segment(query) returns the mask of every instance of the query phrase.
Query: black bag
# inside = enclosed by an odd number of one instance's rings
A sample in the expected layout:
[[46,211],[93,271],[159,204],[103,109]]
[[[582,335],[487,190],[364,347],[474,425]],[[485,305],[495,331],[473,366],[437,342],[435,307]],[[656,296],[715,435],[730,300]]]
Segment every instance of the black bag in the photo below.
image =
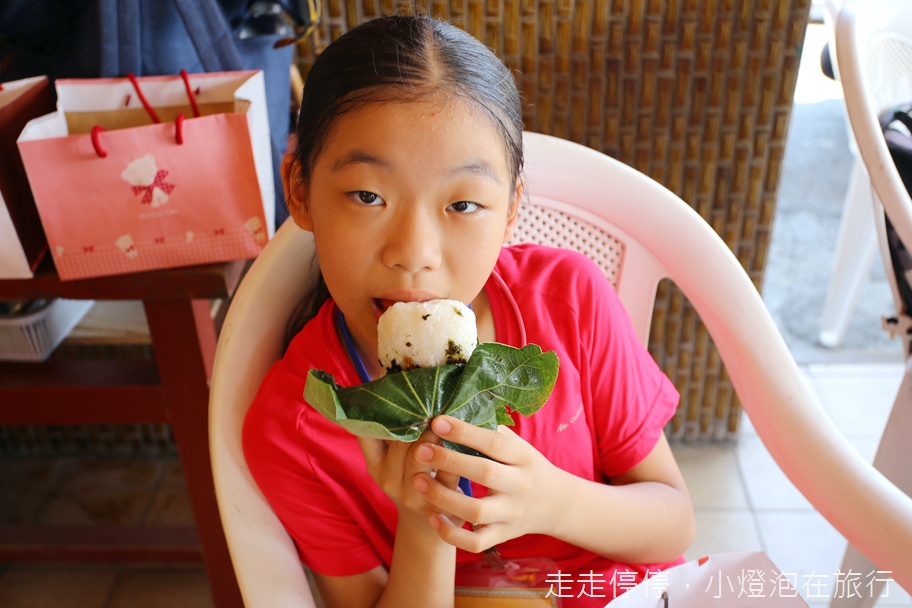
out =
[[[259,69],[264,71],[267,104],[273,148],[273,160],[276,189],[276,227],[287,217],[279,170],[291,124],[290,103],[290,70],[293,57],[293,45],[273,48],[284,34],[263,32],[240,39],[237,33],[246,23],[252,6],[265,4],[241,0],[3,0],[0,4],[0,82],[45,74],[52,80],[60,77],[87,78],[124,76],[128,73],[139,75],[178,74],[182,68],[191,73]],[[269,3],[295,17],[299,14],[297,0]]]
[[[912,196],[912,135],[912,117],[910,113],[912,106],[886,112],[880,116],[880,123],[883,130],[887,145],[904,185]],[[912,256],[906,246],[900,240],[888,217],[885,216],[886,232],[892,267],[903,306],[902,314],[912,314]],[[897,123],[903,125],[905,129],[900,128]]]

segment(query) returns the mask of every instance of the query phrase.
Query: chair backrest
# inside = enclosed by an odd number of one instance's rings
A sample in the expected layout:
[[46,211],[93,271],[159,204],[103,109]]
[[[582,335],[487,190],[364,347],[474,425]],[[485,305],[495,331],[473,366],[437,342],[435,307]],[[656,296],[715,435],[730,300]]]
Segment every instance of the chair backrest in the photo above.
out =
[[[836,53],[849,121],[860,155],[871,180],[877,198],[903,244],[912,245],[912,199],[904,185],[888,149],[879,120],[880,114],[891,108],[912,103],[912,4],[906,0],[845,0],[838,16],[835,33]],[[891,268],[882,219],[878,214],[881,247],[886,267]],[[902,309],[898,288],[894,276],[888,273],[898,310]]]
[[[526,134],[524,185],[527,202],[521,209],[511,244],[530,242],[572,249],[582,252],[595,261],[618,292],[630,316],[641,342],[647,345],[658,283],[667,273],[643,241],[633,238],[604,212],[605,184],[610,184],[613,193],[615,173],[605,171],[604,160],[609,158],[601,154],[587,159],[580,158],[581,146],[565,146],[561,140],[536,134]],[[631,186],[637,200],[658,196],[659,202],[670,192],[656,188],[656,183],[637,172],[621,171],[633,184],[618,183],[617,187]],[[589,179],[573,179],[585,175]],[[618,163],[615,168],[624,167]]]
[[[527,133],[525,181],[529,201],[516,240],[546,242],[582,250],[601,262],[608,278],[614,282],[644,344],[658,281],[665,276],[674,281],[693,304],[719,349],[735,388],[761,439],[789,478],[839,531],[881,568],[892,570],[895,581],[912,589],[912,501],[861,458],[834,426],[805,382],[750,278],[721,238],[692,208],[652,179],[594,150],[549,136]],[[310,592],[290,540],[258,490],[244,462],[239,436],[244,414],[269,365],[279,357],[287,317],[307,291],[314,271],[312,238],[289,222],[281,228],[253,265],[236,294],[220,336],[212,382],[210,413],[210,443],[216,490],[225,532],[242,593],[248,605],[278,607],[301,605]]]

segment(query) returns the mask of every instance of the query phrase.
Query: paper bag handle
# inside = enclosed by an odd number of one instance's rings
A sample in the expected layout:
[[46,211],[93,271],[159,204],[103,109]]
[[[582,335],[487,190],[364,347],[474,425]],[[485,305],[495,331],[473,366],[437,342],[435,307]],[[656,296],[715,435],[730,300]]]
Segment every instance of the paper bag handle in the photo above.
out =
[[[137,78],[133,73],[128,73],[127,78],[131,83],[141,103],[155,124],[162,123],[157,114],[145,96]],[[199,107],[186,70],[182,69],[179,74],[184,83],[194,117],[200,117]],[[100,134],[106,130],[98,124],[91,128],[91,141],[97,155],[101,158],[105,158],[107,154],[100,141]],[[178,145],[183,145],[183,128],[184,116],[182,112],[175,118],[175,138]],[[2,84],[0,84],[0,90],[2,90]]]
[[105,129],[99,125],[94,125],[91,130],[90,135],[92,143],[97,155],[101,158],[105,158],[107,155],[107,151],[102,146],[100,140],[100,133],[105,131]]
[[[142,105],[149,115],[153,122],[157,124],[161,122],[154,109],[148,101],[143,92],[136,76],[132,73],[128,73],[126,76],[132,85]],[[200,115],[196,98],[189,80],[189,75],[185,69],[181,69],[179,74],[184,83],[187,94],[194,117],[199,117]]]
[[131,72],[125,75],[132,85],[142,105],[147,112],[154,123],[157,124],[161,122],[153,107],[149,103],[144,94],[135,75]]
[[184,69],[180,69],[180,76],[184,83],[185,87],[194,117],[198,118],[200,115],[198,104],[190,82],[188,72]]

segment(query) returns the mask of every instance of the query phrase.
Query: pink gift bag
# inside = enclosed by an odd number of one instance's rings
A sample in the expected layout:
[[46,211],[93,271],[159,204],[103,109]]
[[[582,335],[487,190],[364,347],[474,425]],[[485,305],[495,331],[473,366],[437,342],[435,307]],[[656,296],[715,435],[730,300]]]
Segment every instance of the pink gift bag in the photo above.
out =
[[258,71],[169,76],[57,80],[57,111],[28,122],[17,142],[58,274],[66,280],[256,257],[270,236],[274,214],[272,165],[263,73]]

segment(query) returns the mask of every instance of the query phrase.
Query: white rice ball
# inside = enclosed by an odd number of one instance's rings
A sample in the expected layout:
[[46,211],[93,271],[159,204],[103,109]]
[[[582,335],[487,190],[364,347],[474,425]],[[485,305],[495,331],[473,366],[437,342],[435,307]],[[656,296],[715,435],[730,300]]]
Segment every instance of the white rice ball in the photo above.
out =
[[430,367],[467,361],[477,344],[476,318],[472,310],[460,301],[439,299],[422,302],[396,302],[379,317],[378,332],[378,352],[381,365],[390,373],[418,367]]

